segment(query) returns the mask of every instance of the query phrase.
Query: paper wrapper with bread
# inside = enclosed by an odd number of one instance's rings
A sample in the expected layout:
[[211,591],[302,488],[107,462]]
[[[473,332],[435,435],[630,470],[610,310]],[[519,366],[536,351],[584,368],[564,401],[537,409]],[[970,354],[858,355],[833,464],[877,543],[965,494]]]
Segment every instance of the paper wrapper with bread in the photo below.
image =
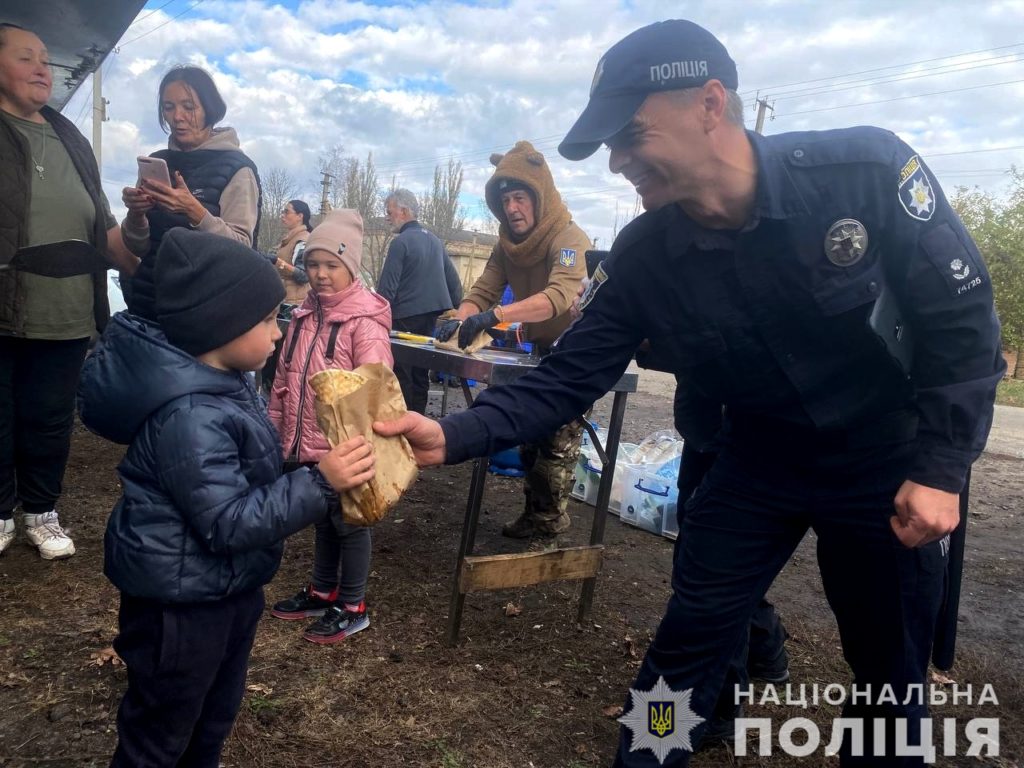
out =
[[373,446],[376,457],[376,474],[371,481],[341,494],[342,517],[345,522],[356,525],[370,526],[379,521],[417,478],[417,466],[411,448],[404,436],[384,437],[372,431],[372,422],[379,420],[388,421],[401,417],[406,411],[405,403],[397,380],[392,371],[383,364],[374,363],[361,366],[352,371],[328,369],[314,375],[309,381],[316,395],[315,408],[318,424],[333,447],[357,435],[363,435]]

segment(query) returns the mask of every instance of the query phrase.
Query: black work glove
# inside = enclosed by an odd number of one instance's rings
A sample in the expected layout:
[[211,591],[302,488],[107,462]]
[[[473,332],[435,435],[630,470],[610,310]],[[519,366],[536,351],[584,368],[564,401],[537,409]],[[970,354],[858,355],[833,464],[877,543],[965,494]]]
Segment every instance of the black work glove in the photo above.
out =
[[444,342],[450,339],[460,327],[462,321],[455,319],[441,320],[437,323],[434,334],[435,339]]
[[480,332],[497,325],[499,321],[494,310],[489,311],[476,314],[471,316],[463,321],[459,330],[458,345],[461,350],[467,348]]

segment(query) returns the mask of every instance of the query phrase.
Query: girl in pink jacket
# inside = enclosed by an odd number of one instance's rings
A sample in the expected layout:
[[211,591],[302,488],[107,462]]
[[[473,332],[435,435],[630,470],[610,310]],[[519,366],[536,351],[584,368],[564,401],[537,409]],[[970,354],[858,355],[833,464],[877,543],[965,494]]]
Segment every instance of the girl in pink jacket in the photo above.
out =
[[[283,343],[270,398],[269,415],[281,438],[286,463],[290,468],[316,462],[331,448],[315,420],[314,394],[308,380],[316,373],[327,368],[353,369],[365,363],[381,362],[393,367],[390,339],[391,313],[388,301],[365,287],[359,278],[363,229],[360,213],[342,208],[332,212],[309,235],[303,255],[311,289],[302,305],[292,313],[289,331]],[[286,621],[318,617],[304,632],[304,638],[318,644],[336,643],[369,626],[364,599],[370,564],[371,540],[369,528],[326,519],[316,524],[312,581],[293,597],[274,604],[271,614]]]

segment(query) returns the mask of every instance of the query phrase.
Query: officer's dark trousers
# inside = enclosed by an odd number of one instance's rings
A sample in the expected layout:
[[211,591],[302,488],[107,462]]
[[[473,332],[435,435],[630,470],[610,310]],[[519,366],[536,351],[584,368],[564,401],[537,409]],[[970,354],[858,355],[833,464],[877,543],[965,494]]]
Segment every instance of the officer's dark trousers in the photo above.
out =
[[[429,373],[427,369],[395,364],[394,372],[399,382],[408,410],[424,414],[429,395]],[[393,320],[392,326],[394,330],[408,332],[426,336],[433,336],[435,324],[440,312],[432,312]]]
[[118,744],[111,765],[120,768],[158,768],[177,766],[192,768],[216,768],[223,745],[228,737],[242,700],[249,656],[264,603],[262,588],[208,603],[169,605],[122,594],[119,616],[119,633],[113,645],[128,667],[128,687],[117,714]]
[[[830,453],[813,450],[800,459],[778,450],[746,450],[734,443],[724,449],[686,506],[673,566],[673,594],[633,687],[647,692],[661,676],[677,694],[692,688],[691,709],[706,720],[688,735],[695,745],[715,708],[730,662],[747,635],[750,619],[769,586],[810,527],[816,532],[818,561],[827,598],[838,622],[845,657],[859,689],[871,685],[873,702],[846,703],[841,717],[863,719],[865,756],[852,758],[848,739],[840,752],[842,766],[910,766],[924,764],[921,758],[895,757],[895,719],[907,718],[908,744],[919,744],[920,720],[927,712],[915,695],[907,702],[908,685],[925,683],[931,643],[942,594],[945,563],[939,542],[911,550],[899,543],[890,526],[895,494],[906,477],[912,448],[909,443]],[[615,766],[658,766],[651,750],[630,751],[631,734],[624,726]],[[886,719],[886,744],[873,744],[873,718]],[[690,752],[673,750],[662,765],[688,766]],[[884,684],[892,685],[898,705],[876,702]],[[799,707],[786,707],[782,717],[807,716]],[[822,733],[821,750],[831,739],[831,728]],[[780,749],[773,729],[773,749]],[[757,739],[751,739],[751,750],[756,753]]]

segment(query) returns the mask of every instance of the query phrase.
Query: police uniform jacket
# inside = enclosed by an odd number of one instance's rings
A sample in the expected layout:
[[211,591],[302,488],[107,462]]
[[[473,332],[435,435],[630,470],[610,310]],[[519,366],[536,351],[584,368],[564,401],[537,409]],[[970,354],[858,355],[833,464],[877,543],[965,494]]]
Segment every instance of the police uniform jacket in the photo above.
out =
[[[915,444],[908,479],[942,490],[960,492],[969,466],[982,450],[990,427],[996,385],[1004,370],[990,278],[977,249],[921,159],[894,134],[877,128],[862,127],[834,131],[791,133],[765,137],[750,133],[758,172],[755,206],[746,226],[737,231],[711,231],[697,226],[674,204],[643,215],[623,229],[598,275],[582,316],[538,369],[511,385],[483,392],[470,410],[442,420],[449,463],[488,453],[544,434],[578,414],[612,387],[645,337],[660,367],[678,374],[683,388],[677,406],[685,438],[699,445],[716,437],[741,442],[767,436],[795,449],[801,436],[841,450],[848,438],[909,441]],[[874,330],[869,320],[884,291],[899,306],[899,324]],[[901,364],[899,344],[910,347]]]

